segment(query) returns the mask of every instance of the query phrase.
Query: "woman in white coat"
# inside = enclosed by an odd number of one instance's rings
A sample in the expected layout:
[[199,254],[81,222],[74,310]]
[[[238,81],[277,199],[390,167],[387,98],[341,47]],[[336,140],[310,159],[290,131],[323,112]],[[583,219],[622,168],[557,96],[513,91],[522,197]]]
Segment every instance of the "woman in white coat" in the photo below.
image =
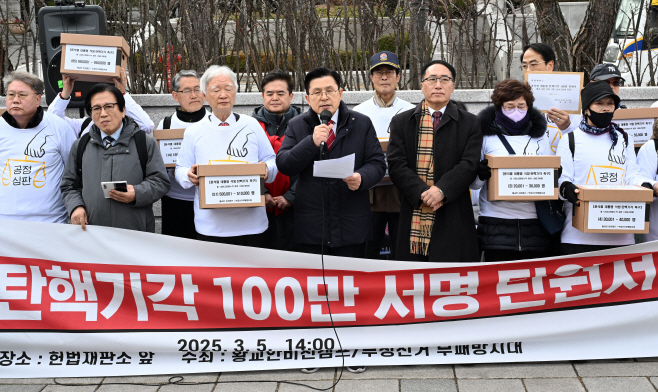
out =
[[[658,180],[658,121],[655,121],[653,127],[653,134],[650,140],[641,147],[637,156],[637,162],[643,176],[653,181]],[[650,218],[649,233],[644,235],[644,241],[653,241],[658,240],[658,202],[656,202],[658,198],[654,193],[654,200],[651,204],[650,209]]]

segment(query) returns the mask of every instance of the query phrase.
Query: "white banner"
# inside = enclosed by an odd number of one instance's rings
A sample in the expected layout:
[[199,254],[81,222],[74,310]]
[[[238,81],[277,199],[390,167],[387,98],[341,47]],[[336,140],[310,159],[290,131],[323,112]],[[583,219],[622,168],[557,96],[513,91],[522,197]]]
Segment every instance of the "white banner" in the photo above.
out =
[[56,377],[158,374],[348,366],[547,361],[657,356],[656,342],[658,317],[655,255],[658,243],[649,243],[568,257],[515,262],[464,264],[400,262],[324,256],[324,275],[321,256],[202,242],[152,234],[90,226],[85,233],[78,226],[12,221],[4,221],[0,230],[0,377]]

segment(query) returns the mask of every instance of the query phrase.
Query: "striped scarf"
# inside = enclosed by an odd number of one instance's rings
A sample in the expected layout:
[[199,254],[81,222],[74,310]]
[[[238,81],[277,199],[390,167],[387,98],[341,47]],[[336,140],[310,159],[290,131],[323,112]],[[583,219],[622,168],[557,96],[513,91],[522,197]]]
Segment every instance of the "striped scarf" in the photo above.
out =
[[[430,187],[434,185],[433,139],[434,139],[433,121],[428,108],[427,103],[423,101],[418,133],[417,154],[416,163],[418,176]],[[420,208],[414,209],[412,217],[410,237],[410,253],[415,254],[427,256],[428,252],[435,215],[432,208],[426,205],[422,204]]]

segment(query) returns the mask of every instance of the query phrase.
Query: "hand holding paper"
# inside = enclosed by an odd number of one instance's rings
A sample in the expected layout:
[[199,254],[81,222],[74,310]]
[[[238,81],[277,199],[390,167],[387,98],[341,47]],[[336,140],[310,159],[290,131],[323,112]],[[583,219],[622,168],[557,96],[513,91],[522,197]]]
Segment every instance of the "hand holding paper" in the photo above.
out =
[[346,179],[353,176],[354,172],[355,154],[351,154],[341,158],[318,161],[314,163],[313,177],[319,177],[341,179]]

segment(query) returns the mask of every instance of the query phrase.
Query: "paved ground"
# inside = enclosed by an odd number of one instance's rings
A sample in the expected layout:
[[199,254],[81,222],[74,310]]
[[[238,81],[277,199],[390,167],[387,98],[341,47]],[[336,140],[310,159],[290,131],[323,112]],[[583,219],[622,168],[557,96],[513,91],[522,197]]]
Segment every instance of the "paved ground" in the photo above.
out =
[[617,360],[540,363],[417,366],[371,367],[361,374],[353,374],[345,371],[339,381],[340,369],[323,369],[313,374],[306,374],[293,370],[183,375],[183,381],[194,385],[166,385],[171,376],[112,377],[98,378],[75,378],[57,379],[58,383],[74,384],[78,386],[67,386],[55,385],[55,379],[0,379],[0,392],[12,391],[31,392],[112,392],[116,391],[157,392],[189,391],[196,392],[226,391],[245,392],[273,392],[312,391],[313,389],[289,383],[303,384],[317,389],[341,392],[418,392],[422,391],[453,392],[658,392],[658,358]]

